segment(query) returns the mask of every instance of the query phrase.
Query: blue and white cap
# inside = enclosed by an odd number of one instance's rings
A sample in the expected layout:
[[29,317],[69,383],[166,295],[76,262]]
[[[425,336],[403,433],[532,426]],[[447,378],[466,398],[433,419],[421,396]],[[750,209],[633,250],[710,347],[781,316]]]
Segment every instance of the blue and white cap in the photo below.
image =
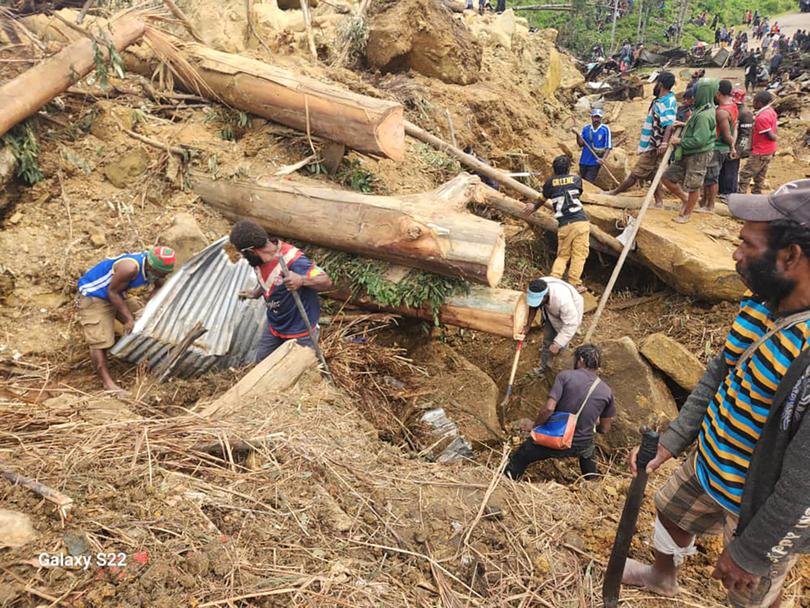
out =
[[591,116],[595,116],[602,117],[603,115],[603,109],[599,108],[593,108],[591,112]]
[[527,291],[527,302],[530,307],[535,308],[539,307],[548,293],[549,289],[547,283],[541,279],[532,283],[536,288],[542,286],[540,291],[533,291],[531,284]]

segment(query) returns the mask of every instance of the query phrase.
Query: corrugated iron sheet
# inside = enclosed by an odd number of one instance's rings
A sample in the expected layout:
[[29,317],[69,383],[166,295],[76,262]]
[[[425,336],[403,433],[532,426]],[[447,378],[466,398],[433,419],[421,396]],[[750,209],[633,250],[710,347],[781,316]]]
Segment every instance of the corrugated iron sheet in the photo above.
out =
[[240,366],[253,361],[266,320],[263,300],[238,300],[239,290],[256,287],[255,273],[244,259],[232,263],[223,248],[228,237],[223,237],[196,255],[170,276],[166,283],[147,304],[141,317],[136,322],[131,334],[120,339],[110,353],[132,363],[147,362],[150,369],[161,363],[174,345],[184,338],[198,320],[207,329],[206,333],[196,340],[175,365],[170,375],[181,377],[191,377],[213,369]]

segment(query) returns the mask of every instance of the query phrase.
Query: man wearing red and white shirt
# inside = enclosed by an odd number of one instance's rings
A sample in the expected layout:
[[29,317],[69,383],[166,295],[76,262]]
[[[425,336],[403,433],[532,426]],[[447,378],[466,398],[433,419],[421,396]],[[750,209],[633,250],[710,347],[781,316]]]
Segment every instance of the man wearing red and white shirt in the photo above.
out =
[[756,94],[753,101],[753,106],[755,110],[751,156],[741,170],[739,178],[739,193],[747,193],[750,181],[753,177],[753,184],[752,193],[761,194],[769,164],[775,154],[777,147],[777,114],[770,105],[774,99],[772,94],[765,91]]

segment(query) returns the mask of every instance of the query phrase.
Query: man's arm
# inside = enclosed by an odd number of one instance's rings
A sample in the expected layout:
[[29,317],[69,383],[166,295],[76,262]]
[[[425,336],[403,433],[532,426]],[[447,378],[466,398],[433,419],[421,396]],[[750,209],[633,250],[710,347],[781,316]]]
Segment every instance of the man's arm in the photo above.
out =
[[557,345],[560,349],[565,348],[574,336],[581,322],[581,318],[579,315],[573,300],[565,300],[560,307],[560,316],[563,326],[560,330],[555,338],[553,343]]
[[131,332],[134,325],[134,320],[131,312],[125,301],[124,294],[129,284],[136,276],[139,270],[137,263],[128,259],[120,261],[114,265],[112,278],[107,291],[108,299],[115,309],[117,314],[116,315],[122,322],[124,326],[124,332],[127,334]]
[[557,403],[554,399],[550,398],[547,401],[545,406],[539,411],[534,424],[535,427],[544,424],[550,417],[556,409]]
[[709,361],[705,373],[682,407],[676,419],[670,423],[667,429],[662,435],[659,442],[673,456],[677,456],[687,449],[697,437],[702,422],[709,404],[717,392],[728,371],[728,367],[721,354]]
[[736,564],[752,574],[766,577],[773,562],[781,561],[807,547],[810,542],[810,470],[808,466],[808,454],[810,450],[810,415],[805,414],[799,428],[787,448],[782,465],[780,478],[764,505],[757,511],[741,535],[732,540],[726,550]]
[[536,317],[539,307],[529,307],[529,309],[526,326],[523,329],[522,333],[517,335],[516,338],[518,340],[524,340],[528,334]]
[[597,423],[596,429],[597,433],[604,434],[609,432],[611,428],[614,417],[610,417],[608,418],[600,418]]
[[730,114],[725,110],[718,108],[716,112],[716,119],[721,139],[725,143],[733,149],[734,143],[734,139],[732,135],[729,122],[730,120]]
[[325,291],[332,288],[333,284],[329,276],[322,270],[314,265],[307,274],[303,275],[290,271],[289,276],[284,279],[284,284],[289,290],[294,291],[303,287],[307,287],[319,292]]

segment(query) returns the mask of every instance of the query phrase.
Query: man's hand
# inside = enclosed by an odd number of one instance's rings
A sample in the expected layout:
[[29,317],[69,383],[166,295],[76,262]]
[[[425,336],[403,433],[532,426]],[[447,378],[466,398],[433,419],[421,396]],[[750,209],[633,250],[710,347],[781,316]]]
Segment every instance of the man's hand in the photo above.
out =
[[126,320],[123,324],[123,327],[124,335],[127,335],[131,333],[134,327],[134,319],[130,317],[130,318]]
[[561,348],[558,344],[553,342],[549,347],[549,352],[553,354],[553,355],[557,355],[560,352]]
[[301,288],[304,284],[304,277],[298,274],[293,272],[289,272],[289,275],[282,281],[287,289],[291,291],[295,291]]
[[519,431],[526,433],[530,433],[533,429],[532,422],[528,419],[521,419],[519,426]]
[[732,160],[736,160],[738,157],[736,150],[732,149],[729,154],[728,158]]
[[241,290],[238,295],[238,299],[257,299],[261,295],[260,291],[253,289],[246,290]]
[[678,135],[674,135],[670,138],[670,142],[673,146],[678,145],[682,142],[682,138]]
[[536,211],[536,207],[532,204],[526,204],[524,208],[524,213],[526,217],[530,216]]
[[[649,474],[656,470],[665,462],[673,457],[672,453],[659,442],[656,455],[648,464],[645,471]],[[630,467],[633,478],[637,476],[637,468],[636,461],[639,450],[638,445],[630,453]]]
[[726,589],[740,592],[753,590],[759,582],[759,577],[748,572],[736,564],[727,550],[724,550],[717,560],[712,576],[715,579],[721,580]]
[[518,341],[525,341],[526,337],[526,332],[524,331],[523,333],[519,333],[514,336],[514,339]]

